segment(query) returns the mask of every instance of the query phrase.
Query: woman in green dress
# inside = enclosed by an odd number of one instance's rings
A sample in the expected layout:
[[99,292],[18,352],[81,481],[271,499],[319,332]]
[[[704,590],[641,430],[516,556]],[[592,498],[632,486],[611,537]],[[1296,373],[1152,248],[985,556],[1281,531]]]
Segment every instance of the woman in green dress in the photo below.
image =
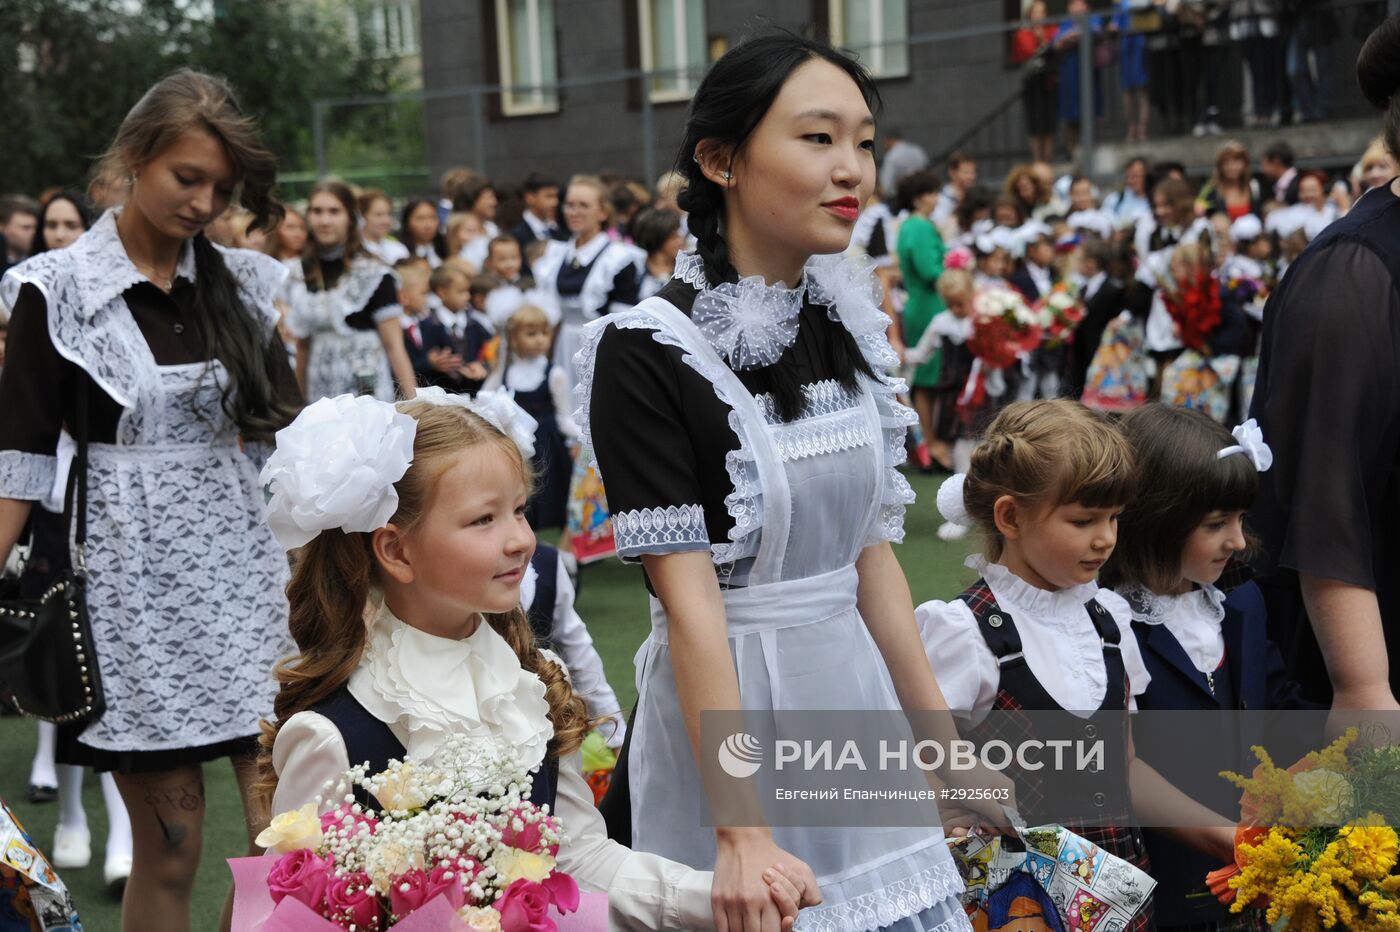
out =
[[[900,226],[897,241],[897,256],[907,298],[903,311],[904,345],[914,346],[936,314],[946,309],[937,290],[937,282],[943,271],[945,247],[942,237],[930,218],[939,198],[939,180],[932,172],[919,171],[905,177],[899,183],[896,199],[896,212],[908,211]],[[913,407],[917,413],[923,440],[915,456],[922,468],[929,471],[933,462],[945,468],[951,468],[951,455],[947,444],[936,437],[934,430],[936,422],[936,389],[941,368],[941,355],[936,353],[931,359],[914,370],[910,379]]]

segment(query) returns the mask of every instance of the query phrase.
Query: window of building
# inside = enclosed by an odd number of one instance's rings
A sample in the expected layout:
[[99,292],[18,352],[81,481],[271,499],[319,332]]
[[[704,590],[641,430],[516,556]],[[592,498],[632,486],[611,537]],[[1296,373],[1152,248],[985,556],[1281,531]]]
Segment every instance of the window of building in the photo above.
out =
[[854,50],[875,77],[903,76],[909,74],[907,0],[830,0],[829,11],[832,44]]
[[501,95],[501,111],[508,116],[553,112],[559,109],[559,97],[555,84],[558,75],[555,36],[555,13],[553,0],[495,0],[499,81],[506,88]]
[[692,95],[703,75],[707,61],[707,45],[704,0],[635,0],[637,4],[642,69],[657,72],[650,80],[649,91],[654,101],[685,100]]
[[419,54],[418,30],[415,16],[416,3],[411,0],[398,0],[394,2],[384,2],[370,4],[367,13],[368,27],[378,58],[401,58]]

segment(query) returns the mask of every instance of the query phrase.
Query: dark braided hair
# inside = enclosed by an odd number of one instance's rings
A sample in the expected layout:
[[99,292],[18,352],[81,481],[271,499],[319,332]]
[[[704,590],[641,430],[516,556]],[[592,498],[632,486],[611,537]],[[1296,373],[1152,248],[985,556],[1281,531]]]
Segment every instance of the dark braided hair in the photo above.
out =
[[[723,188],[706,177],[695,157],[701,141],[716,143],[733,155],[741,150],[772,105],[791,74],[805,62],[818,58],[838,67],[853,80],[873,113],[880,108],[879,92],[866,69],[854,59],[828,45],[784,31],[747,40],[730,49],[710,68],[692,99],[675,169],[686,180],[677,202],[687,214],[687,224],[711,285],[738,281],[721,228],[725,206]],[[755,393],[767,392],[773,396],[779,416],[786,422],[800,417],[804,403],[801,387],[786,356],[773,365],[740,373],[744,383]],[[858,374],[874,375],[851,334],[842,327],[836,327],[828,362],[845,388],[855,389]]]

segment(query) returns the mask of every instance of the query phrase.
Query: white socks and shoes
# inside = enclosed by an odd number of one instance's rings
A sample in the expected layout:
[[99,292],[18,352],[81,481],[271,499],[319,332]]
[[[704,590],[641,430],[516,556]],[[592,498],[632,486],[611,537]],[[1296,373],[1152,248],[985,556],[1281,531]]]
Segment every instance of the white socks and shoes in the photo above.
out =
[[91,840],[89,828],[85,825],[77,827],[68,827],[60,824],[56,830],[53,848],[51,854],[51,860],[54,867],[60,870],[82,868],[87,867],[91,859]]

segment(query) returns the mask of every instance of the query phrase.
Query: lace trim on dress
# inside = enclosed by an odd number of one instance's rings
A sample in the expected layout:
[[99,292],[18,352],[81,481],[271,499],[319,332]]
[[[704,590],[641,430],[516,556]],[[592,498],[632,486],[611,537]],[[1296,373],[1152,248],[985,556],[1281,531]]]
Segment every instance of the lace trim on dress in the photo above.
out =
[[[44,252],[8,270],[0,284],[0,304],[11,308],[23,283],[36,285],[44,296],[49,337],[61,356],[85,370],[104,391],[126,409],[132,409],[136,398],[151,389],[152,367],[132,364],[146,358],[150,350],[120,297],[127,289],[147,279],[128,258],[115,226],[119,208],[108,211],[67,249]],[[269,332],[279,317],[272,300],[289,274],[285,266],[268,256],[247,250],[219,248],[225,263],[239,284],[249,311],[257,315]],[[194,280],[193,249],[187,245],[179,263],[179,275]]]
[[868,446],[872,441],[864,413],[856,409],[834,416],[801,420],[788,425],[773,427],[774,441],[781,459],[785,462]]
[[[828,379],[802,386],[804,401],[801,418],[822,416],[848,410],[859,407],[859,394],[843,386],[839,381]],[[770,425],[781,425],[785,423],[778,413],[776,403],[770,393],[763,393],[754,397],[758,407]]]
[[57,456],[30,453],[14,450],[0,450],[0,497],[31,501],[42,501],[47,499],[52,491],[57,471]]
[[696,252],[682,252],[677,256],[672,277],[690,285],[698,291],[702,291],[710,286],[705,272],[703,259]]
[[612,524],[618,552],[631,553],[663,546],[700,544],[708,548],[709,542],[703,507],[697,503],[688,505],[638,509],[617,513],[612,516]]
[[[963,879],[950,859],[920,872],[890,883],[879,890],[857,896],[841,903],[804,909],[798,923],[801,932],[865,932],[892,925],[900,920],[927,910],[961,893],[964,888]],[[959,922],[959,915],[941,924],[933,932],[966,928],[965,921]]]
[[353,258],[332,289],[312,291],[303,280],[293,282],[289,302],[288,327],[297,338],[314,337],[315,333],[328,331],[346,334],[354,331],[346,322],[346,318],[364,309],[386,275],[393,275],[392,270],[370,254]]
[[808,293],[813,302],[827,305],[829,316],[844,326],[852,335],[876,378],[866,381],[872,392],[885,438],[885,474],[878,520],[867,541],[867,545],[885,541],[900,543],[904,537],[904,515],[906,507],[915,501],[915,494],[898,467],[908,458],[905,444],[908,428],[917,421],[916,413],[898,398],[909,391],[905,381],[886,373],[900,362],[885,336],[891,320],[881,307],[879,285],[873,270],[874,262],[867,256],[817,257],[809,263],[807,271]]
[[1114,590],[1126,600],[1132,612],[1133,620],[1154,625],[1163,625],[1179,605],[1191,601],[1198,601],[1205,614],[1219,624],[1224,618],[1226,593],[1213,586],[1208,586],[1178,595],[1160,596],[1141,584],[1133,584]]
[[673,346],[682,351],[682,360],[713,386],[718,400],[729,409],[728,424],[739,440],[739,448],[726,454],[726,467],[732,488],[725,498],[726,509],[734,523],[728,533],[729,543],[711,543],[713,563],[723,566],[757,553],[758,541],[757,533],[762,523],[762,492],[750,438],[735,409],[736,405],[724,385],[722,374],[687,351],[681,340],[671,332],[659,318],[639,307],[631,311],[610,315],[585,326],[581,344],[575,360],[579,383],[578,396],[581,402],[574,414],[585,446],[591,458],[591,394],[598,346],[607,327],[650,330],[657,344]]

